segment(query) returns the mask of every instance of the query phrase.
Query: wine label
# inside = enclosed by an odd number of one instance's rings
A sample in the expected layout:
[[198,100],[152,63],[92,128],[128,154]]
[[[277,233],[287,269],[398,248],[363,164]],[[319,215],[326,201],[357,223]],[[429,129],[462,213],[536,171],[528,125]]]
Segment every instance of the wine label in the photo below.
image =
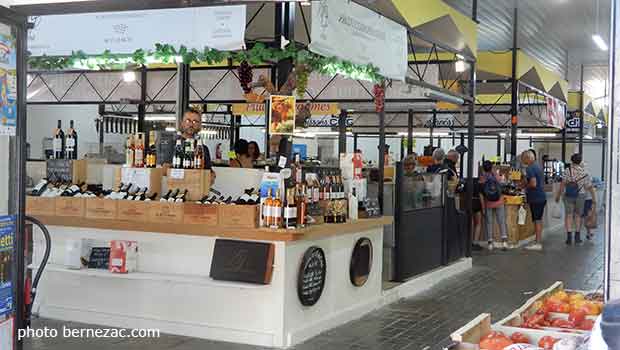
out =
[[285,207],[284,210],[284,218],[287,219],[292,219],[297,217],[297,208],[295,207]]
[[53,141],[53,148],[54,152],[58,152],[62,151],[62,139],[58,138],[54,138]]
[[281,218],[282,214],[281,209],[281,207],[272,207],[272,216],[276,218]]
[[272,215],[272,208],[274,207],[265,205],[263,207],[263,217],[266,218],[271,217]]
[[73,148],[75,145],[75,139],[73,138],[67,138],[66,141],[66,147],[69,148]]

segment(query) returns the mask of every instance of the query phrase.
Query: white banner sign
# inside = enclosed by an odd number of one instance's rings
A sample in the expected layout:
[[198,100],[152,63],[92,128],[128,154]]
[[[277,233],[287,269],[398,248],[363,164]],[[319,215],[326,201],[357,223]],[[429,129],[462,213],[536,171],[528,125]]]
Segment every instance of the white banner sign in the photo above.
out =
[[565,126],[565,105],[558,102],[558,100],[554,98],[546,97],[547,122],[546,120],[547,126],[554,127],[562,130]]
[[406,28],[393,21],[351,1],[339,0],[322,0],[318,3],[313,3],[312,20],[312,28],[310,50],[320,55],[330,57],[334,56],[361,65],[372,64],[380,69],[380,74],[386,77],[403,81],[407,72],[407,39]]
[[29,30],[28,48],[33,56],[65,56],[79,50],[91,55],[100,54],[107,50],[117,54],[129,54],[138,49],[153,50],[156,43],[169,44],[177,48],[182,45],[201,50],[207,47],[223,50],[238,50],[244,46],[244,40],[246,17],[246,6],[225,6],[117,12],[40,16],[33,18],[35,23],[34,29]]

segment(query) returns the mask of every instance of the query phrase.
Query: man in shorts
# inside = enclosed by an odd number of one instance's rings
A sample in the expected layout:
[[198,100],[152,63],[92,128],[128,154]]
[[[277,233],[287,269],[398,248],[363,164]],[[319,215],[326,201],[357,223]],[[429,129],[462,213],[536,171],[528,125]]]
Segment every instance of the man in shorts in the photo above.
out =
[[546,194],[543,187],[544,183],[544,175],[540,166],[536,163],[534,153],[531,151],[524,151],[521,157],[522,163],[526,166],[525,183],[525,187],[528,205],[530,206],[531,213],[535,228],[536,241],[531,245],[527,246],[526,249],[539,251],[543,249],[542,242],[543,219],[546,202]]

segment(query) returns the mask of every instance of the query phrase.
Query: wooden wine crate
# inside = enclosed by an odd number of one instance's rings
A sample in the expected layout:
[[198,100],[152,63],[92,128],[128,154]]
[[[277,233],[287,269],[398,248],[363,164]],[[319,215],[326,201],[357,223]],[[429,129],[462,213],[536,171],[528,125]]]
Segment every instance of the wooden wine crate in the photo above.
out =
[[65,217],[85,217],[85,198],[61,197],[57,197],[55,201],[56,202],[55,209],[55,215]]
[[149,222],[156,223],[175,224],[179,224],[183,223],[184,209],[184,204],[180,203],[158,202],[152,202],[149,204],[148,217]]
[[185,203],[183,207],[184,207],[184,215],[183,222],[186,224],[198,224],[205,225],[214,226],[218,225],[218,211],[219,205],[206,205],[194,203]]
[[55,209],[56,203],[55,198],[40,197],[34,196],[26,196],[26,214],[33,216],[51,216],[55,215]]
[[87,172],[88,164],[86,160],[51,159],[46,161],[46,169],[47,179],[52,182],[60,181],[65,182],[69,182],[74,184],[78,184],[87,181]]
[[190,201],[196,201],[201,199],[210,192],[211,180],[211,170],[178,169],[167,169],[167,180],[168,190],[173,190],[177,189],[182,190],[188,189],[187,200]]
[[218,217],[219,215],[218,223],[221,227],[244,228],[254,228],[258,227],[259,217],[259,209],[258,205],[220,205],[218,209]]
[[123,167],[115,170],[115,179],[114,184],[117,189],[120,183],[127,184],[129,183],[133,184],[133,188],[137,187],[142,188],[147,187],[149,194],[157,193],[161,196],[162,188],[162,181],[164,173],[164,168],[133,168]]
[[118,220],[128,221],[135,222],[149,222],[149,216],[150,202],[141,201],[119,200],[118,203]]
[[90,198],[86,200],[86,218],[95,219],[102,219],[113,220],[117,219],[118,209],[118,205],[119,201],[108,199]]

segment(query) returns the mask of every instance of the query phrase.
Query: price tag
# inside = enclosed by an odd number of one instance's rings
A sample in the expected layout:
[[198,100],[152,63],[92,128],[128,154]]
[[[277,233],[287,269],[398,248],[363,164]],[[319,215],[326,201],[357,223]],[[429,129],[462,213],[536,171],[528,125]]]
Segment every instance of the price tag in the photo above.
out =
[[291,177],[292,173],[292,172],[290,168],[285,168],[281,170],[280,173],[283,179],[287,179]]
[[287,159],[285,156],[280,156],[279,159],[278,165],[280,168],[284,168],[286,167]]
[[184,169],[171,169],[170,174],[170,178],[173,179],[181,180],[184,179]]

